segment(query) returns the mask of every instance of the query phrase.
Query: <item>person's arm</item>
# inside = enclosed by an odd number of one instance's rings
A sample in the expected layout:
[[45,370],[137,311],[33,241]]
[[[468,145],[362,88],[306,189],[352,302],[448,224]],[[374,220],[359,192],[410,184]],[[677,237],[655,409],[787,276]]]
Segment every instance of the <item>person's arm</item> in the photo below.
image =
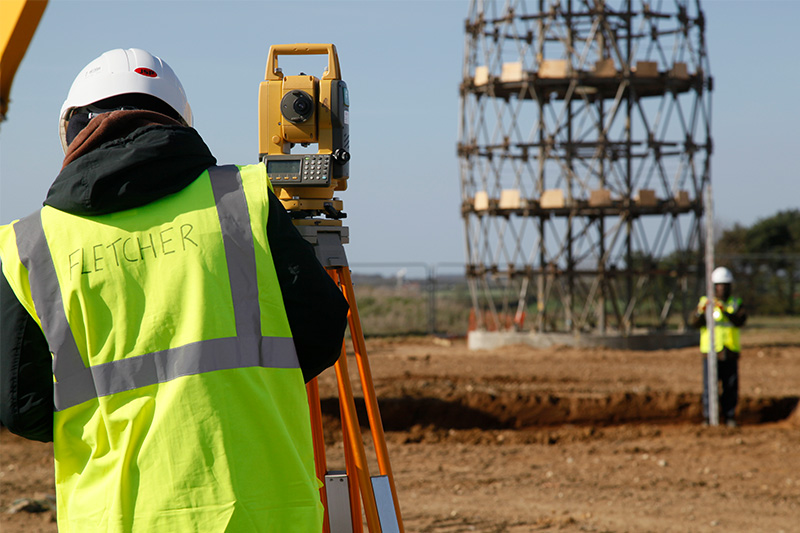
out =
[[291,218],[275,195],[270,191],[267,231],[271,251],[298,357],[305,381],[309,381],[336,362],[341,352],[349,307],[341,291],[317,259],[313,247],[299,233],[292,223]]
[[696,310],[692,315],[689,321],[690,326],[694,328],[701,328],[706,326],[705,307],[704,300],[701,300]]
[[52,359],[47,342],[39,326],[20,303],[4,276],[0,273],[0,422],[12,432],[25,438],[38,441],[49,442],[53,440],[53,414],[54,410],[53,393]]
[[747,314],[745,309],[743,305],[740,305],[734,313],[730,314],[726,313],[727,317],[734,326],[739,327],[743,326],[747,319]]

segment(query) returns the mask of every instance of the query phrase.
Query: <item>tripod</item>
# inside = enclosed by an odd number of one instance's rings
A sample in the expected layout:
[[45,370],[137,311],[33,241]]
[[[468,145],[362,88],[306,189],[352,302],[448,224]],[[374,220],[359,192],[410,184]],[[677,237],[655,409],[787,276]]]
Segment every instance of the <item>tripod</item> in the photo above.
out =
[[343,292],[349,306],[348,323],[380,475],[370,476],[363,439],[356,411],[348,368],[345,343],[335,367],[338,389],[346,468],[346,472],[329,472],[327,468],[318,383],[316,378],[307,384],[317,477],[325,482],[320,491],[325,510],[323,533],[351,532],[359,533],[363,531],[360,501],[362,501],[369,533],[403,533],[402,519],[369,363],[349,269],[343,247],[348,240],[348,228],[340,225],[317,225],[313,219],[296,219],[295,223],[298,230],[314,247],[318,259]]

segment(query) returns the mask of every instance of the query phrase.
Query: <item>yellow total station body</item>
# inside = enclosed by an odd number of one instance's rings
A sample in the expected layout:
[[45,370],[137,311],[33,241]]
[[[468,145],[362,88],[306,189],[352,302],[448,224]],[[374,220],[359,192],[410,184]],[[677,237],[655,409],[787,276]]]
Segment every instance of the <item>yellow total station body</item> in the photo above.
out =
[[[349,97],[346,83],[341,80],[338,58],[334,44],[305,44],[274,45],[270,48],[265,77],[259,88],[259,159],[266,164],[269,178],[283,206],[297,218],[325,215],[329,219],[337,220],[344,217],[341,200],[333,199],[333,192],[346,190],[349,173]],[[286,75],[278,68],[278,55],[322,55],[327,54],[327,67],[321,79],[306,74]],[[318,144],[317,153],[292,154],[291,149],[297,144],[306,145]]]

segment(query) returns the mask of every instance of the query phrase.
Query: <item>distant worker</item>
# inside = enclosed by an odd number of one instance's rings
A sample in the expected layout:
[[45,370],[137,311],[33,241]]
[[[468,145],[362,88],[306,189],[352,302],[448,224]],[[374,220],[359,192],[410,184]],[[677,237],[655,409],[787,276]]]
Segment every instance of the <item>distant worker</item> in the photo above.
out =
[[[735,413],[738,401],[738,364],[741,350],[740,337],[740,328],[745,324],[747,317],[741,298],[732,296],[732,285],[734,278],[730,270],[724,267],[718,267],[712,273],[715,295],[713,306],[714,328],[714,350],[717,355],[717,366],[718,380],[721,385],[719,397],[720,421],[732,427],[736,426]],[[700,350],[707,357],[703,357],[703,414],[707,423],[710,419],[709,404],[709,387],[708,378],[709,372],[707,356],[711,343],[706,321],[707,296],[702,296],[699,301],[696,312],[690,325],[701,329]]]
[[83,69],[73,83],[58,120],[66,158],[39,212],[0,228],[0,419],[9,430],[26,438],[54,443],[58,527],[60,532],[186,532],[321,531],[323,514],[315,472],[308,402],[304,384],[338,359],[346,326],[347,302],[273,193],[263,165],[220,166],[192,125],[192,114],[181,83],[166,62],[140,49],[109,50]]

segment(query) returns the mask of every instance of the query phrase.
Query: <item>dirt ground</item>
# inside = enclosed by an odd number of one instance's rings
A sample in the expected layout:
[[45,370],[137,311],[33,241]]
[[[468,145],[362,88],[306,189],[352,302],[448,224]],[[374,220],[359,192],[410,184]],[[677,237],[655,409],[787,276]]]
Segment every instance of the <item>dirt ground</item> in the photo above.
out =
[[[546,350],[517,346],[490,351],[467,351],[465,340],[421,339],[374,339],[367,342],[368,356],[378,397],[406,532],[466,532],[590,531],[601,532],[800,532],[800,333],[753,332],[747,336],[740,364],[739,427],[704,427],[700,421],[701,359],[695,348],[645,352],[560,347]],[[0,529],[4,533],[57,531],[47,495],[53,495],[52,445],[26,442],[4,431],[0,432]],[[329,468],[344,468],[333,372],[328,370],[320,379]],[[350,357],[350,373],[356,377],[356,362]]]

